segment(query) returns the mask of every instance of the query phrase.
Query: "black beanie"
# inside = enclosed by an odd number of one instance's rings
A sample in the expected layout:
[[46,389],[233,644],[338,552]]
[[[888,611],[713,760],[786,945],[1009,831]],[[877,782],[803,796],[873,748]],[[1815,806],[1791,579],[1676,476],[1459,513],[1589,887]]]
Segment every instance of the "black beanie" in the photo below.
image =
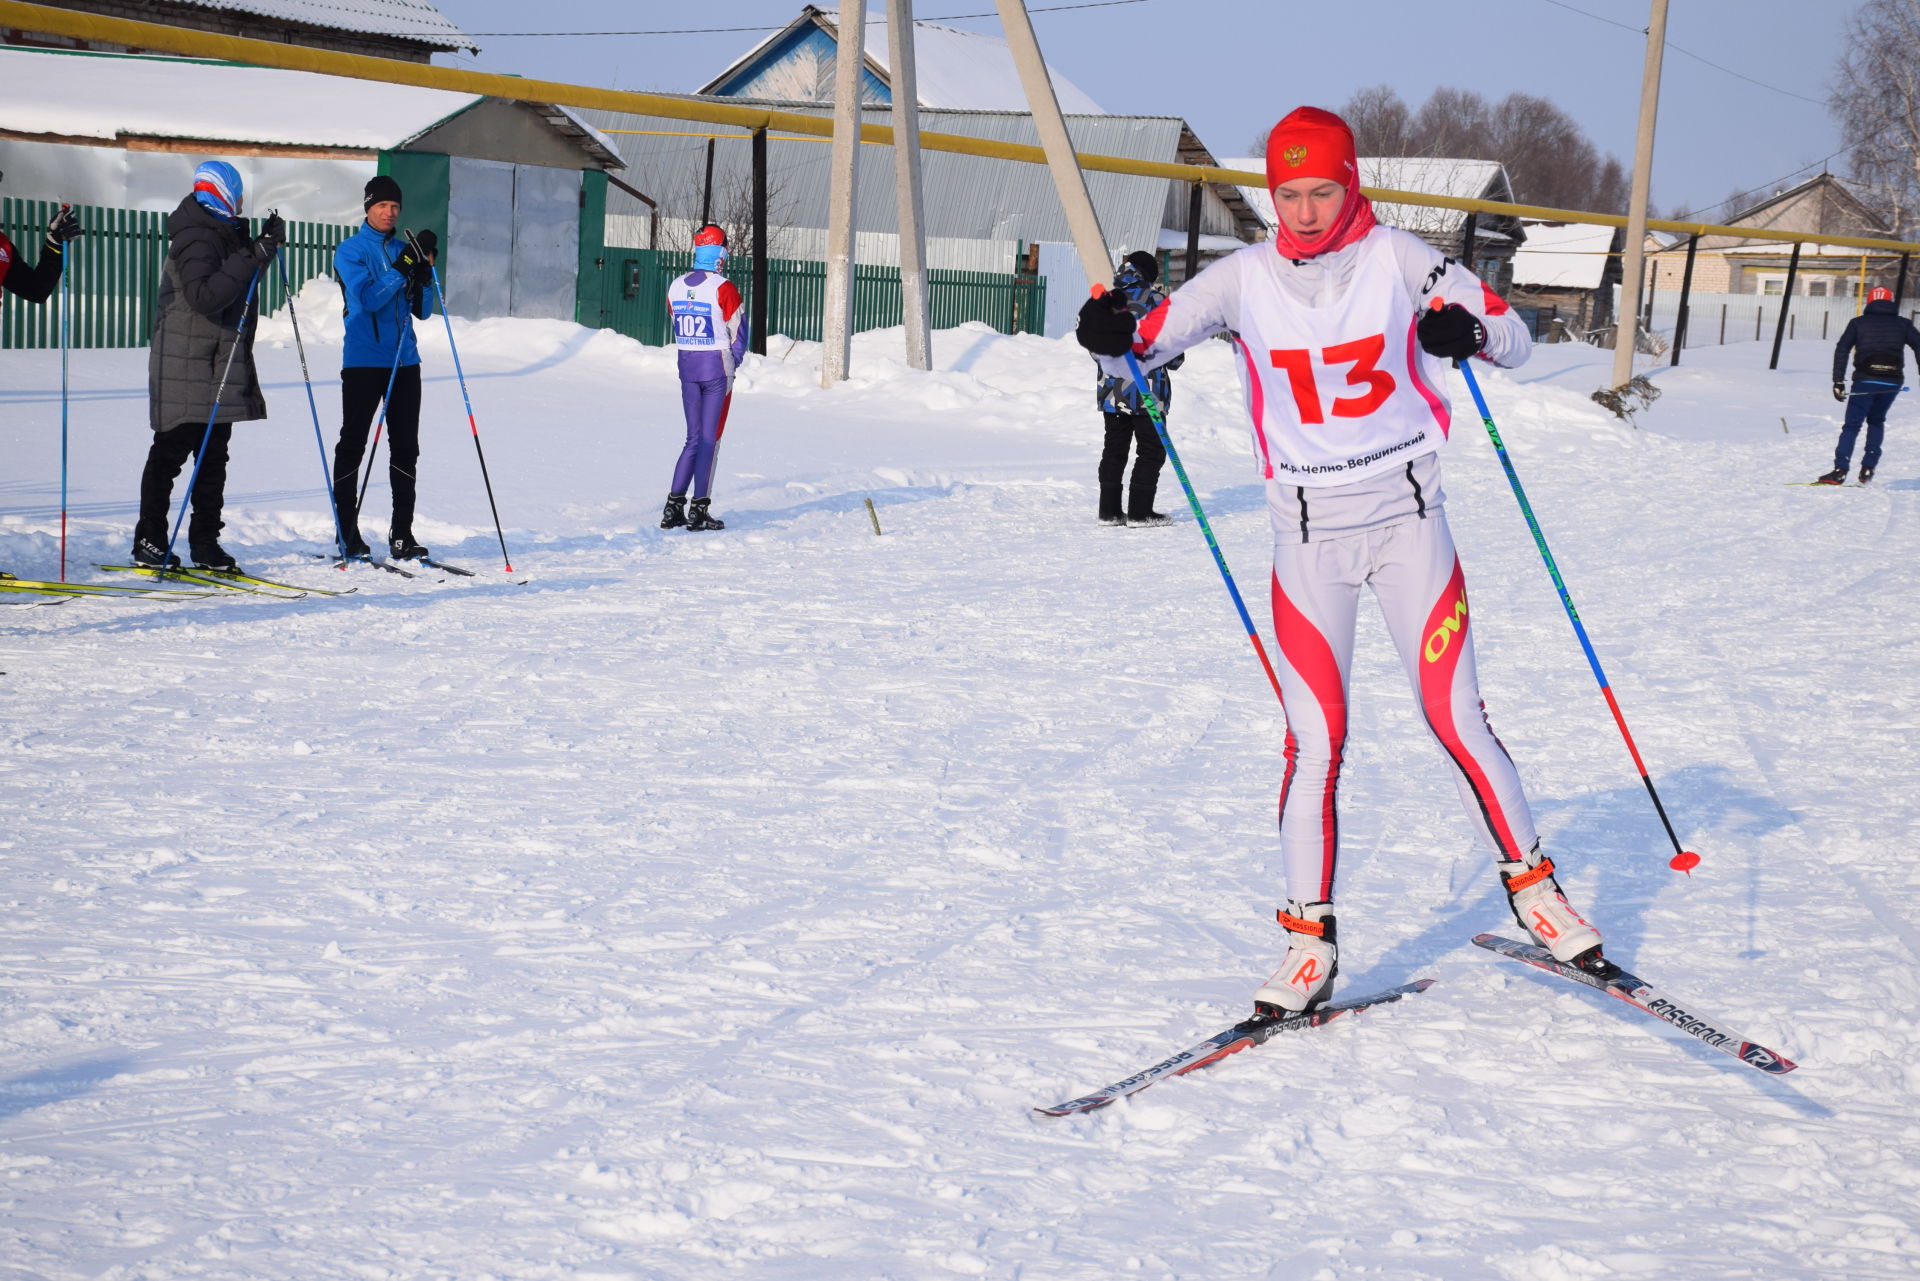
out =
[[374,204],[390,201],[397,204],[402,202],[401,186],[391,177],[386,175],[377,175],[366,183],[363,211],[370,210]]
[[1145,251],[1136,251],[1123,258],[1123,265],[1132,267],[1146,284],[1151,285],[1157,281],[1159,268],[1156,256]]

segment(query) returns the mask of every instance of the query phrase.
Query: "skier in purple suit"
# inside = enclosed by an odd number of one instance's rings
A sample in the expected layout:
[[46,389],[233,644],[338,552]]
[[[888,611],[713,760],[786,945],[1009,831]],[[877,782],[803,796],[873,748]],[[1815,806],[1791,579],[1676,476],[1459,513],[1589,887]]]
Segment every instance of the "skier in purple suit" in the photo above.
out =
[[663,530],[682,527],[692,531],[722,530],[725,523],[710,516],[710,484],[730,402],[733,376],[746,350],[748,334],[741,296],[735,285],[720,274],[727,257],[726,234],[722,228],[708,223],[695,234],[694,270],[677,278],[668,289],[669,319],[677,350],[688,436],[675,468],[661,523]]

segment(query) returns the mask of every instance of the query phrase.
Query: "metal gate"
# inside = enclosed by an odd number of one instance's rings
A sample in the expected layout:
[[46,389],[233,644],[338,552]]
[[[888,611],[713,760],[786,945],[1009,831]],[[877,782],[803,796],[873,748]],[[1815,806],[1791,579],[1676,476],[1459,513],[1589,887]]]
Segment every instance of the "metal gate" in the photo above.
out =
[[581,178],[578,171],[455,157],[450,160],[448,200],[449,253],[446,286],[450,311],[467,319],[504,316],[573,320],[579,267],[579,209]]

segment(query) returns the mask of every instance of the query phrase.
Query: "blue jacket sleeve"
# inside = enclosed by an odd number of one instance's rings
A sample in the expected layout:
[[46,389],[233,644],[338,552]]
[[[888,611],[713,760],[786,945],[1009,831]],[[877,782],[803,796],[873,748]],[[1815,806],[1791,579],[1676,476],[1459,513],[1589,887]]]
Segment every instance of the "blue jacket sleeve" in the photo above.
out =
[[368,252],[363,242],[349,239],[336,251],[335,266],[350,309],[365,312],[381,311],[391,306],[395,295],[405,287],[405,276],[394,268],[377,247]]

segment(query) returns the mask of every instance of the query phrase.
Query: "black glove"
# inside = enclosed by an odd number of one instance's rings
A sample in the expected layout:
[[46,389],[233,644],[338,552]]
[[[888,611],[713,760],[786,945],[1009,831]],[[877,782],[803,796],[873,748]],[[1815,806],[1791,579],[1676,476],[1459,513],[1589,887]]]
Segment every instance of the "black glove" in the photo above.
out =
[[1832,385],[1832,389],[1835,400],[1843,403],[1847,400],[1846,385],[1843,381],[1835,381]]
[[48,242],[57,246],[62,245],[85,234],[74,206],[62,204],[48,224],[47,235]]
[[1075,336],[1080,345],[1093,354],[1118,358],[1131,352],[1137,321],[1127,306],[1124,294],[1115,290],[1088,299],[1079,312]]
[[271,260],[286,241],[286,224],[277,212],[270,212],[264,221],[261,232],[254,240],[255,252],[264,260]]
[[1463,360],[1478,354],[1487,340],[1487,332],[1479,318],[1459,304],[1449,304],[1422,313],[1417,328],[1417,338],[1422,349],[1431,356],[1444,359]]
[[[406,277],[410,285],[417,288],[426,285],[431,279],[430,257],[436,242],[432,230],[427,230],[404,247],[395,261],[395,268]],[[419,247],[416,253],[415,244]]]
[[438,244],[437,235],[431,228],[426,228],[413,237],[421,252],[430,262],[436,257]]

